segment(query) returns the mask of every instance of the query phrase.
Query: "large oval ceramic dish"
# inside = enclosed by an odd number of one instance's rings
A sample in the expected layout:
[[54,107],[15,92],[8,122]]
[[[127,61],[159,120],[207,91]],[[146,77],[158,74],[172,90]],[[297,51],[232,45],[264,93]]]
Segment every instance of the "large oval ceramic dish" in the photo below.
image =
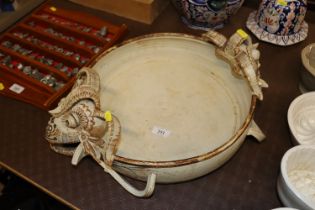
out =
[[161,34],[135,39],[124,45],[103,54],[91,68],[97,71],[100,76],[101,84],[101,110],[111,110],[120,120],[122,127],[121,141],[115,157],[114,168],[118,171],[135,178],[145,180],[150,173],[157,173],[157,182],[177,182],[192,179],[205,174],[220,166],[231,157],[243,141],[250,123],[255,105],[255,97],[252,97],[247,81],[233,76],[229,64],[215,57],[215,46],[195,37],[175,34]]
[[[56,109],[51,111],[52,117],[47,128],[46,137],[55,151],[65,153],[60,145],[70,143],[81,142],[74,152],[68,149],[67,154],[73,155],[72,163],[76,164],[88,153],[109,173],[130,192],[137,196],[147,196],[152,193],[155,181],[163,183],[172,183],[190,180],[208,173],[224,164],[238,149],[247,135],[253,135],[260,140],[265,138],[252,119],[257,97],[262,100],[261,87],[267,85],[259,76],[259,52],[242,30],[228,40],[223,36],[215,32],[206,33],[203,38],[180,34],[157,34],[145,36],[131,40],[102,54],[93,64],[79,72],[77,81],[73,89],[67,97],[61,101]],[[146,189],[142,192],[135,190],[118,175],[116,171],[136,179],[149,180]],[[105,113],[105,123],[103,118],[105,110],[110,110],[114,117],[109,112]],[[219,48],[208,42],[214,42]]]

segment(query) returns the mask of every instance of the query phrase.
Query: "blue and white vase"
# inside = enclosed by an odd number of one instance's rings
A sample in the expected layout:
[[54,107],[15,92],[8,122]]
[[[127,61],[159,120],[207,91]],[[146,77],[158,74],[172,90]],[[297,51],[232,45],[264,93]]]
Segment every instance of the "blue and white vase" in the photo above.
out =
[[256,36],[258,38],[264,41],[272,43],[279,45],[285,46],[294,44],[304,40],[307,36],[308,26],[304,19],[307,9],[307,4],[306,0],[262,0],[262,1],[257,11],[251,13],[247,21],[247,26]]
[[228,20],[231,15],[235,14],[242,5],[245,0],[172,0],[173,3],[178,10],[182,16],[183,21],[191,28],[208,30],[210,28],[214,29],[223,27]]
[[256,15],[256,20],[259,26],[268,32],[273,34],[282,35],[291,35],[297,33],[300,29],[306,13],[307,7],[305,0],[263,0],[260,5],[259,9]]

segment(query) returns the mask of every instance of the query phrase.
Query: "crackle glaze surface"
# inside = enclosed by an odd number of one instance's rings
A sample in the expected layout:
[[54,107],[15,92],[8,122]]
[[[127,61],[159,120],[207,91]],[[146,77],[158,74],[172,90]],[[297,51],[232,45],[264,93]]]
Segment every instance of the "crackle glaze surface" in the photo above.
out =
[[[248,86],[243,80],[233,77],[229,65],[223,61],[216,58],[214,46],[202,42],[189,39],[168,36],[160,38],[150,38],[138,41],[121,47],[99,60],[93,67],[100,75],[101,85],[102,110],[112,110],[120,120],[122,125],[122,138],[117,155],[134,159],[154,161],[154,160],[165,161],[183,159],[206,153],[220,146],[240,128],[250,110],[251,96]],[[165,132],[160,134],[154,131],[155,127]]]
[[[205,174],[218,167],[224,162],[231,157],[244,140],[250,116],[253,108],[252,91],[247,82],[243,78],[232,73],[230,65],[225,61],[217,58],[214,46],[202,40],[189,36],[180,36],[176,34],[163,34],[155,36],[150,36],[130,42],[109,52],[103,56],[91,67],[99,73],[101,82],[101,92],[100,97],[102,110],[111,110],[120,119],[122,126],[121,139],[113,167],[118,171],[143,180],[151,173],[157,173],[157,182],[175,182],[187,180]],[[243,133],[227,151],[219,152],[218,148],[224,147],[234,141],[235,135],[241,131]],[[205,154],[213,151],[214,157],[208,159]],[[194,171],[189,164],[196,162]],[[256,52],[256,44],[250,51]],[[254,52],[254,56],[257,60],[260,56]],[[259,84],[264,86],[263,81],[259,80]],[[261,99],[262,95],[257,93]],[[256,68],[260,65],[256,63]]]

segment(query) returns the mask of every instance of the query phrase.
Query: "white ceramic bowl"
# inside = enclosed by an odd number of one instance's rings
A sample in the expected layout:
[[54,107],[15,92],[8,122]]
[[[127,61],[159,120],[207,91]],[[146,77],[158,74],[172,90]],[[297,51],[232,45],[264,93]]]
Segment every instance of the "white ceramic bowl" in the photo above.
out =
[[277,188],[279,196],[283,204],[288,207],[296,208],[302,210],[310,210],[315,209],[315,145],[300,145],[292,148],[286,152],[281,161],[281,169],[280,174],[278,179]]
[[300,82],[299,87],[301,92],[303,93],[315,90],[315,43],[311,43],[313,44],[308,45],[303,49],[301,53],[302,67],[300,71]]
[[288,114],[287,115],[289,127],[292,135],[292,139],[294,144],[299,145],[299,144],[306,145],[315,145],[315,90],[301,95],[296,98],[292,101],[288,110]]

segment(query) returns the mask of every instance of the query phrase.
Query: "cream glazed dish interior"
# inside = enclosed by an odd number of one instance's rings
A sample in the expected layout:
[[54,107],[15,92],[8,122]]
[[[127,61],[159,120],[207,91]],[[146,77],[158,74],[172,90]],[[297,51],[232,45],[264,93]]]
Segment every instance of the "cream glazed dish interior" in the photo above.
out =
[[[126,190],[137,197],[151,197],[156,183],[173,183],[191,180],[204,175],[220,167],[234,155],[248,135],[254,136],[260,142],[266,137],[253,120],[253,113],[257,100],[263,100],[262,88],[269,86],[260,76],[259,50],[248,35],[243,30],[239,30],[229,38],[211,30],[199,37],[184,34],[164,33],[147,35],[130,40],[105,52],[91,65],[80,70],[77,80],[70,93],[60,101],[56,109],[49,111],[52,115],[46,130],[46,138],[53,150],[62,154],[72,156],[72,164],[77,165],[83,157],[89,155]],[[121,174],[147,182],[146,187],[140,190],[124,180]]]
[[315,91],[303,94],[294,99],[290,105],[288,112],[288,122],[290,130],[292,135],[292,139],[295,144],[300,144],[311,145],[315,144]]

